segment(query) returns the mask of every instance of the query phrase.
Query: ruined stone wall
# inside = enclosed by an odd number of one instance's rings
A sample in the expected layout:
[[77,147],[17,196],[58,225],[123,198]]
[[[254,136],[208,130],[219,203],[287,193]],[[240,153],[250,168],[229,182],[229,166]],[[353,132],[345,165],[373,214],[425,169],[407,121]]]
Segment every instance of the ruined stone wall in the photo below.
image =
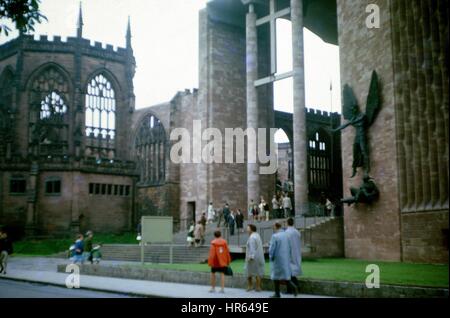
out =
[[[202,212],[206,209],[207,203],[206,165],[203,163],[196,163],[191,162],[187,163],[182,163],[178,165],[174,165],[179,176],[179,200],[180,224],[183,229],[189,226],[187,225],[195,219],[198,221]],[[204,130],[205,128],[198,102],[198,97],[197,93],[193,94],[184,92],[173,101],[174,106],[174,117],[172,129],[179,128],[185,128],[189,132],[191,145],[190,143],[191,158],[193,158],[193,120],[200,120]]]
[[[43,172],[39,175],[37,199],[37,224],[42,234],[67,234],[71,224],[73,217],[78,217],[72,209],[73,202],[77,200],[80,225],[80,231],[92,230],[97,232],[110,233],[118,233],[130,230],[130,225],[132,198],[132,191],[128,196],[112,195],[95,195],[89,193],[89,183],[107,184],[129,186],[132,190],[132,179],[127,177],[89,174],[73,172],[51,171],[53,172]],[[61,195],[49,195],[45,193],[45,181],[52,177],[56,177],[61,179]]]
[[[0,224],[32,228],[35,234],[66,235],[73,231],[83,231],[90,229],[101,232],[120,232],[131,229],[130,219],[133,214],[133,169],[123,161],[128,159],[128,144],[129,128],[134,105],[130,89],[128,72],[129,52],[124,49],[115,50],[109,45],[103,48],[99,42],[92,47],[87,39],[68,38],[67,42],[62,42],[59,36],[50,41],[46,36],[36,40],[29,36],[22,36],[0,46],[0,73],[8,66],[14,70],[17,87],[10,108],[15,109],[13,125],[14,134],[12,157],[0,159],[1,181]],[[61,71],[68,84],[67,96],[65,102],[68,108],[68,157],[51,156],[44,158],[29,158],[30,84],[43,68],[50,65]],[[76,132],[79,127],[84,141],[84,114],[86,86],[88,81],[99,72],[104,72],[112,84],[116,94],[116,157],[119,161],[108,163],[87,162],[83,155],[83,149],[76,151]],[[89,190],[89,183],[130,186],[129,196],[109,195],[90,195]],[[26,193],[17,195],[9,192],[10,179],[14,175],[23,175],[26,181]],[[45,194],[45,181],[51,177],[61,179],[61,193],[53,195]],[[36,170],[36,187],[30,170]],[[34,159],[36,164],[32,165]]]
[[134,158],[134,143],[137,131],[142,120],[148,115],[152,115],[159,119],[164,127],[167,139],[165,161],[165,179],[162,184],[153,186],[137,186],[136,190],[137,194],[135,199],[136,205],[136,216],[133,223],[137,224],[141,216],[172,216],[174,219],[174,229],[177,230],[179,226],[180,211],[179,208],[179,166],[176,167],[170,160],[170,149],[171,143],[169,139],[172,125],[174,124],[172,115],[175,107],[173,103],[168,102],[135,111],[133,115],[131,129],[131,137],[129,142],[130,156]]
[[[239,127],[245,129],[246,125],[246,96],[245,85],[246,81],[245,68],[245,30],[240,27],[211,19],[205,9],[200,15],[200,65],[199,110],[206,127],[218,128],[225,137],[225,128],[235,128]],[[212,164],[202,168],[206,172],[207,188],[207,200],[202,202],[201,209],[206,210],[206,201],[213,201],[216,208],[221,208],[224,202],[228,202],[232,208],[240,208],[246,210],[246,164]]]
[[3,225],[8,225],[12,227],[22,228],[25,226],[27,203],[27,194],[10,194],[10,181],[11,177],[16,176],[20,176],[26,179],[28,178],[28,171],[0,171],[0,198],[1,196],[0,203],[0,223]]

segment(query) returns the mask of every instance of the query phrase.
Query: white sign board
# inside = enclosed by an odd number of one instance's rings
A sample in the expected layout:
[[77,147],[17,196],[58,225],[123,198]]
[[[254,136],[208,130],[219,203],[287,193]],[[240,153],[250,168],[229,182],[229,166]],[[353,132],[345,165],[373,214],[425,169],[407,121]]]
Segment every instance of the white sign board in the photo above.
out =
[[173,239],[173,217],[143,216],[141,220],[141,227],[142,243],[172,243]]

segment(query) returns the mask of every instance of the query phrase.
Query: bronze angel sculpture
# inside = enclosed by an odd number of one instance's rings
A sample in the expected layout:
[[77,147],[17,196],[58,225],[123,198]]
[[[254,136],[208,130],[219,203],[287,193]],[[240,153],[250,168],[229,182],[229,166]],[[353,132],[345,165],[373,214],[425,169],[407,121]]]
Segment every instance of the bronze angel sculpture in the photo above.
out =
[[351,87],[346,84],[343,93],[343,117],[349,122],[334,130],[335,132],[346,128],[351,125],[356,129],[355,140],[353,146],[353,169],[352,178],[357,174],[357,168],[362,167],[364,171],[364,176],[368,176],[370,171],[370,156],[367,138],[367,131],[375,120],[381,108],[381,103],[379,93],[378,76],[375,70],[373,71],[366,107],[365,113],[360,111],[356,98]]

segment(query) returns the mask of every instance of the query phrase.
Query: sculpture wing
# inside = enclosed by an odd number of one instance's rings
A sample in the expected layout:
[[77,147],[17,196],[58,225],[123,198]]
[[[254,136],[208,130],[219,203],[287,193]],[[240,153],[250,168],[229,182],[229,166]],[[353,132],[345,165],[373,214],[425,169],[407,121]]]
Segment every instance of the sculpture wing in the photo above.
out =
[[373,71],[372,76],[366,107],[366,114],[369,126],[370,125],[372,125],[376,118],[381,108],[381,103],[379,91],[379,87],[378,76],[376,72],[377,71]]
[[351,120],[353,116],[353,108],[356,104],[357,107],[357,101],[353,91],[351,87],[347,84],[344,86],[343,97],[343,117],[347,120]]

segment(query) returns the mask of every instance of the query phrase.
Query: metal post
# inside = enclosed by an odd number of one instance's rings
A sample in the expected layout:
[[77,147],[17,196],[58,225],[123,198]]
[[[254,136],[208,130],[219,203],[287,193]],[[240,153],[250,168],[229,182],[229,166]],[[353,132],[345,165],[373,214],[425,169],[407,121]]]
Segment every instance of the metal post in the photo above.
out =
[[173,244],[170,245],[169,259],[169,263],[172,264],[173,262]]
[[140,242],[141,246],[141,265],[144,265],[144,243],[142,239],[141,240]]

